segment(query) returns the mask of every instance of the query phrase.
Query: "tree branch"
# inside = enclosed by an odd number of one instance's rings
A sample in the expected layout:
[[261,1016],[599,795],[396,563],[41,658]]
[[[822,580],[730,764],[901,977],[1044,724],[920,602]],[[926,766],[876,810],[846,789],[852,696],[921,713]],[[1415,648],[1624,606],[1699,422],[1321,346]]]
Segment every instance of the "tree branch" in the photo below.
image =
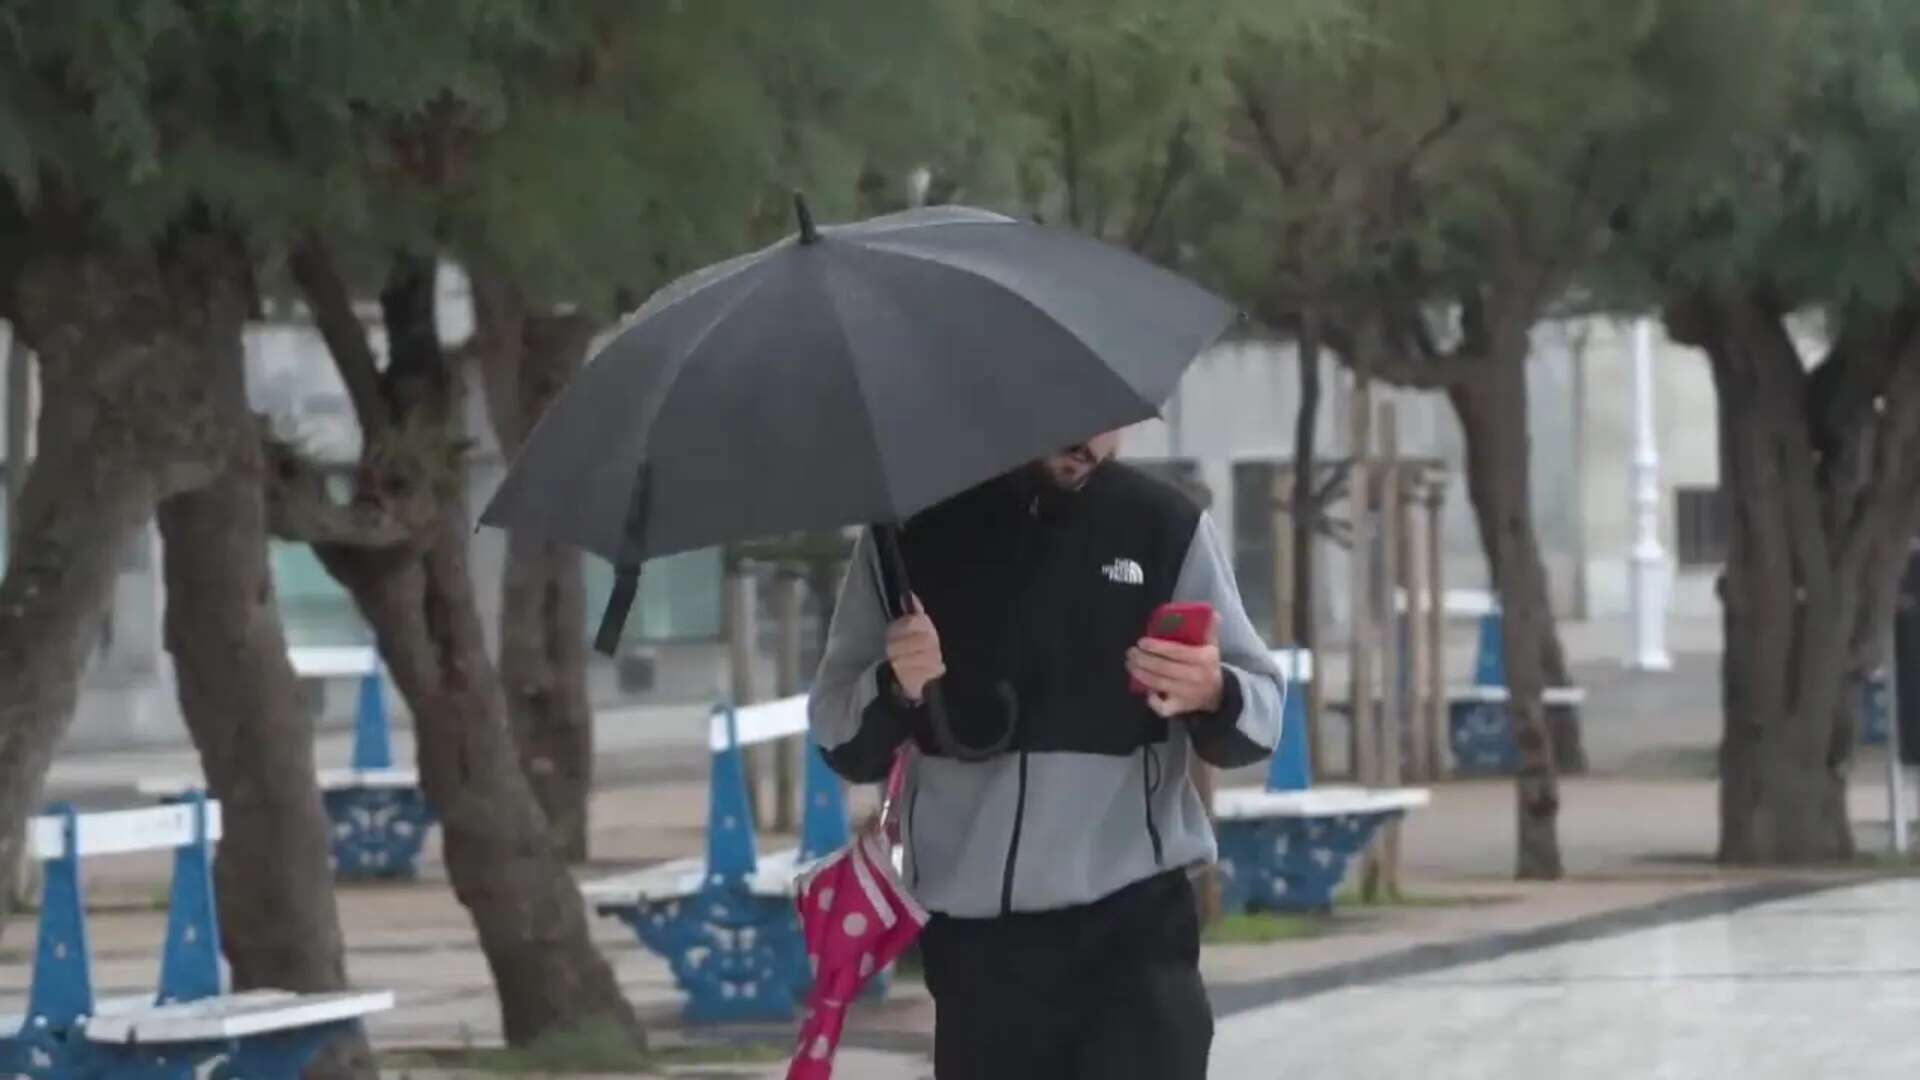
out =
[[1865,432],[1854,436],[1857,447],[1872,442],[1872,459],[1863,466],[1864,475],[1849,505],[1839,510],[1843,541],[1839,558],[1843,567],[1865,558],[1870,550],[1880,544],[1904,544],[1907,534],[1895,535],[1897,527],[1913,513],[1912,494],[1920,481],[1920,463],[1916,462],[1920,432],[1920,343],[1910,338],[1897,350],[1889,349],[1886,365],[1892,377],[1868,398]]
[[527,312],[524,298],[508,278],[478,265],[468,267],[476,330],[467,347],[477,367],[495,434],[503,448],[511,452],[523,439],[532,419],[522,414],[520,383]]
[[323,238],[312,234],[292,251],[289,261],[290,270],[305,296],[313,319],[344,382],[364,439],[369,441],[391,426],[393,418],[382,388],[382,380],[366,333],[353,309],[351,296],[331,249]]
[[1235,78],[1235,86],[1241,103],[1241,107],[1251,126],[1262,155],[1283,185],[1290,188],[1298,187],[1298,169],[1282,148],[1272,128],[1270,116],[1264,104],[1250,85],[1243,79]]
[[1190,117],[1182,116],[1167,139],[1164,164],[1159,182],[1130,236],[1129,248],[1137,253],[1142,252],[1150,240],[1162,217],[1174,191],[1191,165],[1192,157],[1187,140],[1191,125]]
[[395,547],[409,542],[416,536],[417,525],[381,502],[361,498],[346,504],[335,501],[328,489],[328,473],[324,468],[306,459],[286,443],[269,438],[263,440],[267,465],[266,502],[269,530],[281,539],[312,544],[368,548]]
[[[1410,306],[1391,312],[1376,314],[1354,324],[1328,318],[1323,325],[1323,337],[1345,366],[1401,388],[1421,390],[1445,390],[1472,378],[1483,366],[1486,357],[1461,347],[1440,351],[1433,342],[1420,314]],[[1384,325],[1393,321],[1403,325],[1399,334],[1390,333]]]

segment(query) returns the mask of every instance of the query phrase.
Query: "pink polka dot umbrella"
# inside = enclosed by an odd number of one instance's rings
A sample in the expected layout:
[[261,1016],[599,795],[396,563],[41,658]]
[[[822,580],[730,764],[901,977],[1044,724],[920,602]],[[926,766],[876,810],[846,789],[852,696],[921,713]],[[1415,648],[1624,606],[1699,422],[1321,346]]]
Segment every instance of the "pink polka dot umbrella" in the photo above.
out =
[[892,861],[892,847],[898,835],[893,816],[908,757],[904,752],[895,759],[879,824],[864,830],[850,844],[825,860],[802,880],[797,903],[814,976],[787,1080],[827,1080],[845,1024],[847,1010],[867,980],[894,960],[916,937],[929,917],[901,883]]

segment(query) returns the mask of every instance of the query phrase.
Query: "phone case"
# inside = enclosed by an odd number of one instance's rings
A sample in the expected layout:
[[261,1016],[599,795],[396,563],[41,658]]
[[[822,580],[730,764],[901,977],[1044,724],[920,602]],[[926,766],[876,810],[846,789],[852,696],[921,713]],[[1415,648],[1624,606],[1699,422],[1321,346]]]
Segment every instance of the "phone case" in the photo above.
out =
[[[1154,611],[1148,622],[1147,637],[1189,645],[1205,644],[1211,633],[1216,612],[1210,605],[1202,603],[1169,603],[1161,606]],[[1143,696],[1147,691],[1146,687],[1130,677],[1129,688],[1132,693]]]

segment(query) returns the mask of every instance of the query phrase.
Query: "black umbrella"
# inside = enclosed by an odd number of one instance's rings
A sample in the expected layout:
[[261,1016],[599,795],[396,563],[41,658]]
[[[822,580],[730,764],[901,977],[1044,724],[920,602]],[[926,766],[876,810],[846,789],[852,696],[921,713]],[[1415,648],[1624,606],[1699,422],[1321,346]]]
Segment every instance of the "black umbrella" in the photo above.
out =
[[[952,495],[1044,454],[1157,414],[1191,360],[1232,322],[1235,311],[1222,300],[1148,261],[1085,236],[964,207],[923,208],[851,225],[815,228],[804,201],[796,198],[799,233],[777,244],[690,275],[658,292],[627,320],[542,417],[480,520],[594,552],[615,564],[616,586],[595,641],[600,652],[613,653],[646,558],[773,534],[873,523],[893,612],[903,611],[907,584],[893,525]],[[935,709],[937,731],[947,742],[944,715]]]

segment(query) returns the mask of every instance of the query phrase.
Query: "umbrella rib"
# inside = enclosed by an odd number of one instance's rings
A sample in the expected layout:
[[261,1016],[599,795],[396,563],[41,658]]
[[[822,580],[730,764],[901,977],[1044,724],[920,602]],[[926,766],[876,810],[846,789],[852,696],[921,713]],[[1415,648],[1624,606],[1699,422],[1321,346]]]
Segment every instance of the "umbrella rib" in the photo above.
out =
[[[1159,415],[1162,404],[1151,401],[1136,387],[1112,368],[1096,349],[1092,346],[1071,327],[1013,288],[973,269],[958,265],[930,254],[904,251],[885,245],[861,244],[862,248],[869,254],[885,258],[933,263],[951,272],[964,275],[991,288],[1034,312],[1069,338],[1093,361],[1096,367],[1122,386],[1151,415]],[[885,278],[875,276],[876,291],[884,294],[886,290]]]
[[[651,438],[655,421],[666,409],[680,383],[680,375],[712,334],[761,289],[770,278],[771,274],[762,274],[758,279],[746,282],[737,294],[726,301],[682,348],[667,355],[664,362],[667,366],[661,389],[650,410],[646,410],[638,419],[640,443],[633,469],[644,468],[652,457]],[[598,546],[573,537],[555,536],[548,538],[577,544],[600,553],[611,561],[617,561],[614,553],[599,550]],[[643,558],[649,559],[665,553],[650,551],[643,536],[638,544]],[[537,422],[533,435],[554,415],[550,411]],[[603,355],[619,342],[617,337],[602,350]],[[768,264],[763,262],[742,271],[750,272]],[[532,445],[531,434],[523,450]]]
[[790,239],[784,239],[754,252],[745,253],[682,276],[663,286],[651,295],[637,308],[618,323],[609,341],[615,340],[633,324],[657,316],[669,308],[685,302],[716,286],[765,264],[769,256],[778,249],[791,243]]
[[858,363],[851,360],[854,345],[847,334],[839,305],[830,289],[820,288],[820,274],[807,279],[818,294],[822,296],[833,313],[832,324],[849,359],[846,366],[862,406],[865,433],[873,452],[872,459],[875,463],[895,523],[902,522],[906,516],[901,510],[901,500],[895,490],[892,478],[884,464],[884,449],[877,426],[871,400]]
[[[716,330],[754,297],[773,275],[764,273],[760,278],[747,284],[713,316],[669,362],[670,367],[663,381],[665,387],[651,414],[642,418],[643,429],[650,433],[652,421],[662,413],[678,385],[680,375]],[[643,442],[641,449],[641,461],[646,460],[648,448]]]

